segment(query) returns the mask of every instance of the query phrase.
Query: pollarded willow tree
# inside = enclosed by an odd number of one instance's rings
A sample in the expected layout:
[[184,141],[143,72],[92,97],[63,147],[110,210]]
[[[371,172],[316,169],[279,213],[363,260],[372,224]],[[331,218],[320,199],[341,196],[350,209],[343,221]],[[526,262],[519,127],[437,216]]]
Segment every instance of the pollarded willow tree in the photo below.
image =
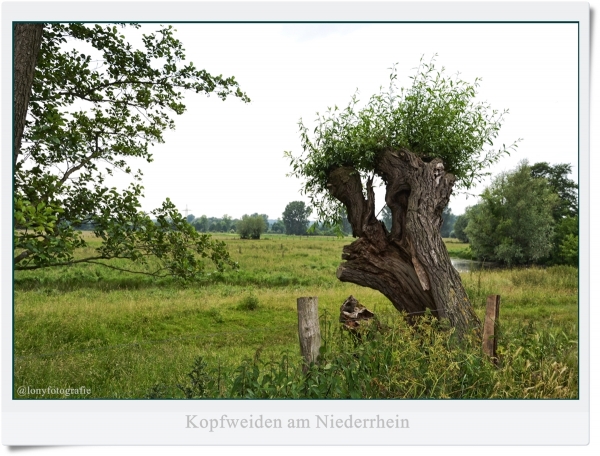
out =
[[[356,241],[343,248],[342,262],[337,271],[337,279],[378,290],[387,297],[398,310],[413,314],[430,310],[439,317],[447,319],[460,334],[479,327],[479,320],[473,310],[458,273],[452,265],[440,233],[443,209],[447,206],[454,187],[468,189],[487,175],[486,169],[515,146],[491,149],[507,111],[495,111],[487,103],[475,101],[480,80],[469,83],[436,68],[434,59],[429,63],[421,61],[410,88],[397,90],[397,69],[392,69],[389,89],[371,97],[364,107],[359,109],[356,94],[346,109],[330,108],[325,115],[319,115],[313,136],[303,122],[299,121],[303,153],[297,155],[287,152],[293,170],[291,174],[303,180],[303,190],[321,220],[328,223],[339,223],[339,213],[345,208]],[[392,225],[390,231],[376,218],[374,182],[377,175],[386,187],[385,202],[391,211]]]

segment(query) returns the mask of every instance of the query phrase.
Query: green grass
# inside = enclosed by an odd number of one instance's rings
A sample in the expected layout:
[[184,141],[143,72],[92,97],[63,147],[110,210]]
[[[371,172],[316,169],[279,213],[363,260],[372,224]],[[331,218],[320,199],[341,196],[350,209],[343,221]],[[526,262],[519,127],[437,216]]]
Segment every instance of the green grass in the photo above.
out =
[[451,257],[459,258],[464,259],[473,259],[473,257],[469,244],[460,242],[458,239],[449,238],[444,240],[445,244]]
[[[412,341],[415,337],[386,298],[373,290],[339,282],[335,276],[342,249],[349,239],[270,236],[253,242],[223,235],[234,259],[240,263],[240,271],[209,275],[199,283],[190,284],[123,273],[91,264],[15,273],[14,339],[15,399],[18,386],[66,388],[84,386],[93,390],[89,396],[70,396],[100,398],[193,397],[188,386],[190,371],[202,361],[212,397],[252,397],[252,393],[240,394],[246,373],[261,365],[254,389],[267,397],[317,397],[303,394],[301,380],[297,330],[296,298],[303,296],[318,296],[320,313],[328,316],[334,327],[341,304],[351,293],[395,330],[380,338],[365,359],[390,349],[389,360],[398,365],[397,371],[389,372],[386,385],[353,388],[352,393],[365,397],[577,397],[577,328],[578,292],[577,268],[563,267],[484,271],[462,274],[463,282],[478,315],[483,319],[486,295],[501,294],[501,335],[499,349],[507,363],[497,369],[476,367],[483,363],[479,347],[453,347],[449,333],[440,331],[438,341],[426,349]],[[347,334],[335,334],[329,338],[330,371],[313,374],[344,378],[343,366],[334,362],[348,356]],[[255,386],[281,371],[285,355],[286,375],[294,375],[296,393],[260,388]],[[439,377],[426,389],[414,384],[427,366]],[[447,367],[454,363],[472,368],[479,376]],[[411,376],[398,367],[410,359],[414,364]],[[434,364],[432,353],[444,346],[448,348]],[[548,381],[554,371],[561,372],[557,385]],[[350,390],[341,388],[339,395],[323,397],[351,397]],[[363,378],[366,362],[356,368],[358,377]],[[463,375],[462,386],[457,389],[457,375]],[[448,242],[449,251],[457,245]],[[550,391],[547,385],[558,387]]]

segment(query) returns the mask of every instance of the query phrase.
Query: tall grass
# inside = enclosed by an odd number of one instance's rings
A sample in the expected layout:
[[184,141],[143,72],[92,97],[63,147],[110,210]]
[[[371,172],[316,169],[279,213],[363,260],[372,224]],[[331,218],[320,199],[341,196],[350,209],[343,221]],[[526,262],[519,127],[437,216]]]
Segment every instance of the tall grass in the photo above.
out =
[[[263,398],[342,399],[437,398],[577,398],[577,350],[564,332],[544,335],[530,326],[512,328],[502,334],[511,341],[501,352],[498,366],[492,363],[471,339],[456,339],[454,332],[429,315],[420,319],[416,325],[408,326],[403,319],[394,318],[385,323],[378,321],[357,335],[351,334],[328,321],[324,322],[325,343],[318,363],[312,365],[306,373],[302,372],[300,361],[295,354],[283,353],[279,359],[263,360],[259,349],[253,358],[247,358],[231,372],[209,365],[200,356],[188,374],[188,382],[185,386],[177,385],[181,394],[188,398]],[[160,385],[154,385],[146,395],[150,398],[161,398]],[[166,385],[162,385],[163,396],[169,391]],[[168,397],[178,396],[177,391],[170,391]]]
[[[478,315],[483,318],[486,295],[501,294],[499,353],[502,361],[498,369],[483,359],[478,346],[459,345],[450,331],[433,330],[436,321],[424,321],[421,330],[407,326],[385,297],[373,290],[337,281],[335,274],[346,239],[322,238],[299,238],[281,236],[253,241],[226,238],[232,255],[240,264],[240,272],[212,273],[199,283],[189,284],[122,273],[91,264],[15,273],[14,336],[14,394],[19,386],[63,388],[85,386],[93,390],[89,396],[69,396],[102,398],[191,397],[577,397],[578,284],[576,268],[563,267],[483,271],[462,274],[463,282]],[[308,377],[302,375],[298,348],[296,300],[299,296],[318,296],[325,338],[322,362],[310,370]],[[357,345],[335,324],[340,305],[351,293],[378,316],[383,330],[371,333]],[[286,384],[279,384],[285,374]]]

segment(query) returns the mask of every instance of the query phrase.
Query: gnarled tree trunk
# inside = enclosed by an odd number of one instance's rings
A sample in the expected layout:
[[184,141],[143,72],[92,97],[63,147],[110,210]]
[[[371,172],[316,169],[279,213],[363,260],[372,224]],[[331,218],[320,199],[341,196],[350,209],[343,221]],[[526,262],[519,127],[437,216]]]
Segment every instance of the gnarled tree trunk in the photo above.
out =
[[359,173],[353,167],[339,167],[330,172],[328,182],[329,192],[346,207],[356,241],[344,248],[342,257],[344,261],[337,270],[337,276],[340,280],[376,289],[386,296],[398,310],[413,314],[423,313],[427,308],[440,318],[447,318],[460,334],[474,329],[479,333],[480,323],[472,308],[457,271],[452,265],[440,233],[443,209],[448,203],[455,179],[453,175],[445,172],[441,160],[435,159],[426,163],[412,152],[405,150],[388,150],[380,155],[376,164],[375,171],[387,185],[386,202],[392,213],[392,227],[390,233],[376,217],[372,179],[367,182],[367,194],[365,198]]
[[13,112],[14,120],[13,167],[14,167],[21,149],[21,142],[26,119],[33,80],[38,54],[40,49],[44,24],[42,23],[16,23],[13,30],[14,36],[14,76],[13,80],[14,88]]

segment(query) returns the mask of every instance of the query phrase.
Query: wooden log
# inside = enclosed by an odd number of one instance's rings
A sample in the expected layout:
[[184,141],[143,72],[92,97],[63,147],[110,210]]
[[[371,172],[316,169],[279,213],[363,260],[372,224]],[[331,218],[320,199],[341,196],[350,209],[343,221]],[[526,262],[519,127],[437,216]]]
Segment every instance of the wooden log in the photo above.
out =
[[497,338],[496,329],[499,317],[500,295],[490,295],[487,299],[486,316],[485,316],[483,336],[483,350],[485,354],[491,357],[494,363],[497,363]]
[[301,353],[304,359],[303,371],[306,372],[311,363],[316,363],[318,358],[321,342],[320,330],[318,314],[318,297],[301,297],[297,299],[298,323],[298,330]]
[[344,324],[345,329],[356,330],[364,323],[368,324],[374,316],[374,314],[360,303],[357,299],[350,295],[344,302],[340,308],[340,314],[339,321]]

